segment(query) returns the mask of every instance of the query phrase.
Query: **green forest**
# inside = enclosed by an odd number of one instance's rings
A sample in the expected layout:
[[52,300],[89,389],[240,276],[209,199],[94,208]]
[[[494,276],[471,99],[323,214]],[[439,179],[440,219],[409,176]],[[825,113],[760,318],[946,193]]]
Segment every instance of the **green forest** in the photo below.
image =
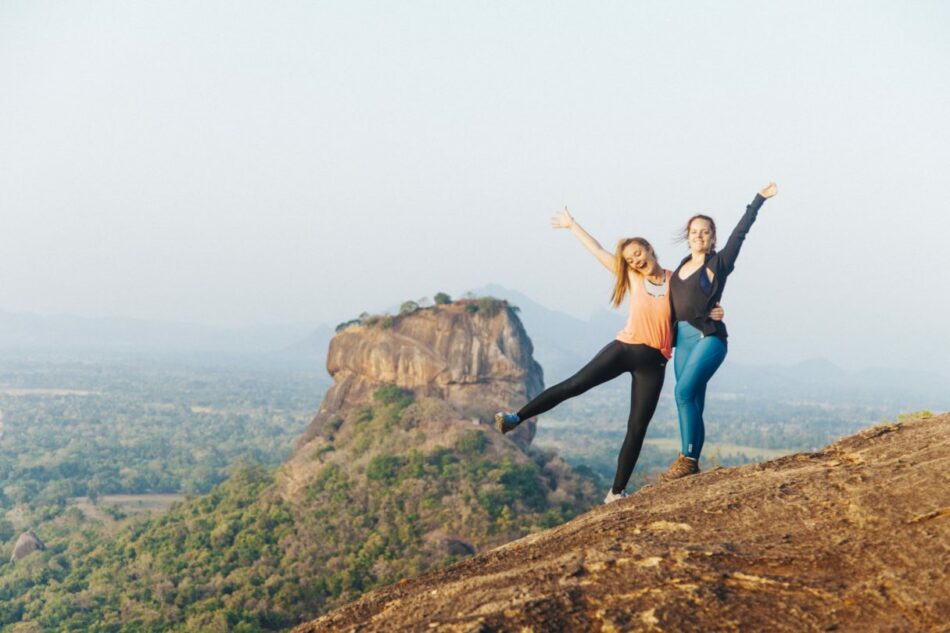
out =
[[293,442],[312,417],[330,380],[323,373],[258,371],[199,368],[143,363],[93,363],[74,361],[6,361],[0,364],[0,409],[3,413],[3,433],[0,439],[0,507],[63,505],[71,498],[118,494],[176,493],[201,494],[223,481],[230,466],[240,459],[275,467],[287,457]]
[[[109,532],[85,517],[69,503],[33,504],[33,520],[49,548],[15,563],[0,562],[0,630],[24,630],[117,631],[258,631],[283,629],[361,594],[371,587],[411,577],[433,567],[448,564],[479,549],[562,523],[591,506],[600,491],[589,478],[574,475],[554,454],[534,450],[528,456],[492,430],[461,420],[434,438],[419,429],[434,421],[460,417],[443,401],[415,401],[411,394],[391,387],[378,390],[374,402],[326,426],[308,463],[314,465],[306,484],[289,492],[285,471],[260,463],[237,464],[223,483],[155,518],[131,518]],[[7,520],[4,535],[8,544],[14,533]]]
[[[597,503],[612,476],[624,430],[627,386],[616,381],[568,402],[541,421],[533,447],[526,455],[490,428],[465,421],[434,430],[426,425],[462,417],[446,402],[417,399],[392,385],[378,390],[372,403],[325,423],[305,456],[312,469],[295,489],[281,466],[316,410],[330,381],[322,371],[238,369],[145,361],[13,360],[0,361],[0,544],[6,553],[0,560],[0,631],[279,631],[360,595],[366,590],[448,564],[474,552],[565,521]],[[710,398],[704,468],[758,461],[780,453],[816,448],[883,417],[874,406],[771,402],[719,393]],[[677,430],[672,402],[663,396],[629,490],[634,490],[675,456]],[[31,526],[49,547],[14,564],[8,559],[17,535]],[[133,505],[112,503],[118,494],[146,501],[170,492],[184,499],[165,512],[136,512]]]

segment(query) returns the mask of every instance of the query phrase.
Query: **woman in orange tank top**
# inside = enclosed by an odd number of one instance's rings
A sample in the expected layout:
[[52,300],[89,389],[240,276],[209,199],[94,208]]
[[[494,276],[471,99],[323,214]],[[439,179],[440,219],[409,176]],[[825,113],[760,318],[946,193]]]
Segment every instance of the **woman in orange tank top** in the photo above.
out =
[[[495,415],[496,426],[503,434],[513,430],[520,422],[550,410],[565,400],[583,393],[624,373],[631,373],[631,403],[626,437],[620,451],[615,479],[604,503],[609,503],[627,496],[624,491],[638,458],[648,425],[656,408],[664,380],[666,363],[671,356],[672,331],[669,292],[671,272],[660,267],[654,250],[647,240],[637,237],[620,240],[613,254],[606,250],[576,222],[566,208],[552,219],[552,227],[570,230],[586,249],[591,252],[615,277],[611,303],[618,308],[626,295],[630,295],[628,315],[624,329],[585,366],[572,377],[547,389],[516,413],[500,412]],[[722,310],[717,306],[710,314],[711,318],[722,319]]]

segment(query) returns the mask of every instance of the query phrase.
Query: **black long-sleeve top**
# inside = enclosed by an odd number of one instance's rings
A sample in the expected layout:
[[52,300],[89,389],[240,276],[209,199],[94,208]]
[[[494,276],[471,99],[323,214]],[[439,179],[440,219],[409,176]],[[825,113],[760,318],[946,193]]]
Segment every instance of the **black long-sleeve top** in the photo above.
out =
[[[704,334],[727,338],[727,330],[724,322],[708,318],[709,311],[721,300],[727,278],[732,272],[741,247],[746,235],[757,217],[758,211],[766,199],[758,194],[749,206],[731,234],[726,244],[721,251],[711,251],[705,255],[705,265],[699,268],[684,280],[680,278],[679,271],[692,257],[685,257],[672,275],[671,285],[672,322],[687,321]],[[713,272],[713,280],[709,280],[707,269]],[[674,346],[676,330],[674,326]]]

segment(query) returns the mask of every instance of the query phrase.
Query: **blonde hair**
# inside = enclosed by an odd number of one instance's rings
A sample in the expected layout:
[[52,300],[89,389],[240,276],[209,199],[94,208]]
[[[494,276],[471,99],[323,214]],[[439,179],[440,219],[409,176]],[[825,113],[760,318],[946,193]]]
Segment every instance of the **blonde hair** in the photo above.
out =
[[[629,277],[627,273],[628,265],[623,256],[623,251],[629,244],[634,243],[648,250],[655,259],[657,259],[656,253],[652,246],[646,239],[639,237],[632,237],[619,240],[615,252],[615,268],[616,278],[610,304],[614,307],[619,307],[625,296],[630,290],[630,284]],[[639,271],[634,271],[640,274]]]

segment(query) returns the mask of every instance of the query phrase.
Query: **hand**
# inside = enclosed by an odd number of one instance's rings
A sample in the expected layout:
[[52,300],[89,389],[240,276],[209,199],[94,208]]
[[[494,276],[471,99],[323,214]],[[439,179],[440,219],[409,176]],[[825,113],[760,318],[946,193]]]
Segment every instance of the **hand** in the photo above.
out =
[[766,199],[773,197],[777,194],[777,186],[775,182],[771,182],[757,193]]
[[715,307],[709,312],[709,318],[713,320],[719,321],[723,320],[725,314],[724,310],[718,302]]
[[563,228],[571,228],[574,224],[574,219],[571,215],[566,207],[554,216],[553,215],[551,222],[552,228],[558,229]]

